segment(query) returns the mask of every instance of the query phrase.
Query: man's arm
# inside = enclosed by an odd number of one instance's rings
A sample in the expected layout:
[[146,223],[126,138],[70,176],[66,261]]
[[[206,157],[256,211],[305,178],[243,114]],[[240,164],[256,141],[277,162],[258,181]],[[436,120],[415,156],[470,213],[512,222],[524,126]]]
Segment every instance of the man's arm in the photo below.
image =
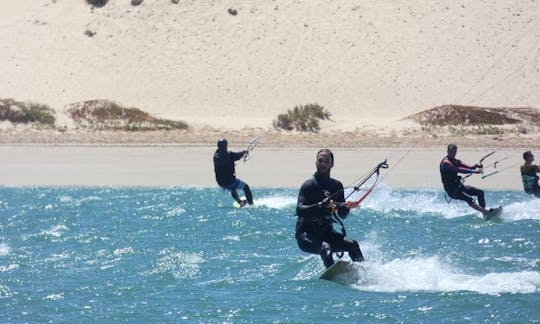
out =
[[457,160],[458,164],[458,165],[452,164],[449,160],[445,159],[441,164],[441,171],[448,170],[453,171],[459,173],[467,174],[476,173],[481,173],[481,169],[477,168],[477,164],[471,167],[465,164],[461,163],[461,161]]
[[234,161],[240,160],[247,152],[247,151],[243,150],[245,151],[235,152],[230,152],[230,159]]
[[346,204],[341,204],[345,202],[343,186],[341,182],[338,182],[338,191],[336,194],[335,198],[335,202],[336,202],[338,207],[337,212],[340,218],[344,219],[349,215],[350,209]]

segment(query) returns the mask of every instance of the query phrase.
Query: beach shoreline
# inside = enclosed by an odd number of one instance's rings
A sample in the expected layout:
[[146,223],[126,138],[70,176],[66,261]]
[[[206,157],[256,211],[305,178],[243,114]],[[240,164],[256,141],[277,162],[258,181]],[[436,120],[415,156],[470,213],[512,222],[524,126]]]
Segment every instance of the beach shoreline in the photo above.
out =
[[[11,187],[44,186],[65,186],[84,187],[107,186],[130,187],[158,187],[177,186],[216,187],[211,159],[216,145],[198,145],[194,146],[178,145],[79,145],[7,144],[0,144],[0,154],[3,158],[0,164],[0,185]],[[336,160],[332,175],[346,185],[350,184],[384,160],[388,159],[389,169],[381,172],[383,182],[392,187],[414,189],[441,189],[438,164],[446,152],[446,146],[434,148],[380,147],[332,147]],[[319,147],[274,147],[261,145],[254,150],[252,158],[247,162],[237,162],[237,176],[248,183],[252,188],[298,188],[315,170],[315,155]],[[485,171],[501,171],[493,176],[482,180],[480,176],[471,177],[468,184],[489,190],[521,190],[519,171],[522,149],[499,148],[487,164],[505,158],[497,170],[493,169]],[[493,149],[459,147],[458,158],[472,165]],[[229,150],[239,151],[244,148],[231,141]]]
[[344,148],[367,147],[415,147],[434,148],[445,147],[450,143],[455,143],[461,147],[476,148],[525,148],[534,150],[540,147],[540,133],[524,134],[511,133],[490,135],[465,133],[450,135],[440,135],[423,132],[408,132],[390,131],[386,134],[363,130],[349,131],[294,132],[248,128],[240,130],[207,128],[184,130],[150,131],[107,131],[36,129],[20,127],[0,130],[0,145],[51,145],[100,146],[106,145],[147,146],[173,145],[184,146],[213,146],[219,138],[224,137],[236,145],[240,146],[247,145],[254,137],[259,136],[260,140],[258,145],[266,147],[337,147]]

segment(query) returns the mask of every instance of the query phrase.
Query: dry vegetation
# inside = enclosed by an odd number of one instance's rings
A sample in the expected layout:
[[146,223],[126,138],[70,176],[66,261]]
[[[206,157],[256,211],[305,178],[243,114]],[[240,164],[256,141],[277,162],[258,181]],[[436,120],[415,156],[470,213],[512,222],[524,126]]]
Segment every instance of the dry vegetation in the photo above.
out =
[[331,113],[317,103],[297,106],[292,109],[290,109],[285,113],[278,114],[277,118],[273,121],[273,125],[276,129],[280,129],[288,131],[295,130],[303,132],[307,131],[316,132],[320,130],[319,120],[330,120]]
[[450,105],[438,107],[410,116],[400,121],[389,122],[393,126],[378,129],[368,125],[352,131],[326,131],[324,128],[316,132],[310,131],[274,129],[258,129],[229,130],[209,128],[189,128],[185,122],[158,119],[137,108],[126,108],[107,100],[92,100],[67,105],[65,109],[68,125],[55,125],[55,110],[43,105],[17,102],[11,99],[0,100],[0,121],[4,121],[0,130],[0,143],[117,145],[148,145],[165,144],[194,146],[203,145],[214,145],[217,138],[225,136],[233,143],[247,143],[255,134],[261,137],[261,146],[287,147],[432,147],[445,146],[459,138],[459,146],[480,147],[526,147],[532,150],[540,145],[540,110],[532,108],[489,108],[454,106]]
[[71,117],[78,127],[96,130],[114,130],[137,131],[163,130],[182,129],[187,129],[188,125],[181,121],[175,121],[156,118],[141,110],[136,108],[128,108],[122,107],[114,102],[107,100],[91,100],[68,105],[66,110],[70,118]]
[[9,122],[15,125],[23,124],[39,128],[53,128],[55,123],[54,110],[47,106],[40,104],[19,102],[12,99],[0,99],[0,121],[4,121]]
[[533,108],[488,108],[467,106],[451,105],[444,105],[421,112],[410,116],[404,119],[414,121],[420,125],[423,132],[434,134],[452,134],[456,135],[473,134],[487,135],[504,134],[521,134],[536,133],[540,131],[540,110]]

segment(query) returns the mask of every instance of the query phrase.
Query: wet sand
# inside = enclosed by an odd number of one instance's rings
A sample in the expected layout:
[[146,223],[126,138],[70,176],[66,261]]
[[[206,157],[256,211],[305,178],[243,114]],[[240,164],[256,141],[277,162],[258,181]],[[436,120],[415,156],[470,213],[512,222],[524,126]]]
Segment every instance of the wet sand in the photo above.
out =
[[[180,186],[215,187],[212,159],[215,146],[195,146],[153,145],[149,146],[129,145],[116,146],[54,145],[14,145],[6,144],[0,146],[0,186],[143,186],[147,187]],[[441,159],[445,154],[445,148],[354,148],[335,148],[335,161],[332,176],[342,181],[344,185],[350,185],[384,159],[388,159],[389,168],[381,173],[386,184],[399,188],[441,188],[438,166]],[[315,155],[318,148],[270,147],[257,147],[250,161],[237,163],[237,176],[248,183],[253,188],[298,188],[315,170]],[[484,162],[484,166],[507,157],[496,168],[486,168],[486,173],[499,170],[498,174],[483,179],[477,175],[470,177],[466,183],[483,189],[500,190],[521,190],[519,171],[522,149],[500,149]],[[462,148],[458,150],[457,157],[467,163],[473,164],[490,151],[483,149]],[[229,147],[234,151],[242,148]]]

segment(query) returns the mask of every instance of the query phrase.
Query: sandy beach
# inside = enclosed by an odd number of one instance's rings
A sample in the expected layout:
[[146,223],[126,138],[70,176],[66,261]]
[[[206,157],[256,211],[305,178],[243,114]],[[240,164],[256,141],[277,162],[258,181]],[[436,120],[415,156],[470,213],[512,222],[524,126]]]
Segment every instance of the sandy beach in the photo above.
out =
[[[504,134],[441,134],[427,126],[412,125],[405,117],[444,104],[486,107],[540,107],[540,19],[540,5],[533,1],[479,1],[463,4],[448,0],[440,1],[415,0],[407,3],[391,1],[331,1],[316,0],[284,1],[184,1],[146,0],[136,7],[128,1],[110,1],[98,9],[81,0],[6,0],[0,2],[0,98],[48,105],[55,111],[57,130],[38,129],[0,122],[0,185],[14,186],[39,185],[110,186],[214,186],[211,158],[217,138],[227,136],[233,148],[240,149],[256,134],[263,139],[253,160],[238,165],[238,176],[255,187],[296,187],[313,172],[314,151],[327,146],[336,152],[335,176],[347,184],[387,157],[392,168],[384,178],[389,185],[416,188],[439,188],[440,182],[437,167],[448,143],[455,142],[460,148],[459,158],[471,163],[495,149],[500,157],[507,156],[506,165],[519,163],[524,149],[540,150],[540,134],[521,130]],[[86,131],[77,128],[65,113],[71,103],[103,98],[127,107],[136,107],[156,117],[187,122],[188,131],[142,132]],[[332,114],[331,120],[322,122],[318,133],[276,131],[271,124],[277,115],[300,104],[319,103]],[[488,189],[521,189],[518,175],[508,170],[484,180],[473,177],[469,183]],[[393,169],[392,163],[404,157]]]
[[277,115],[300,104],[319,103],[331,112],[333,121],[324,125],[325,131],[351,131],[374,127],[388,129],[402,126],[404,117],[427,109],[446,104],[487,107],[540,107],[539,4],[534,1],[482,0],[463,4],[448,0],[441,1],[417,0],[405,3],[390,1],[356,0],[325,1],[321,0],[277,1],[188,1],[144,0],[140,6],[132,6],[129,1],[108,1],[104,7],[96,8],[81,0],[5,0],[0,2],[0,97],[46,104],[56,110],[60,125],[73,126],[65,118],[65,107],[71,103],[94,99],[108,99],[128,107],[136,107],[159,117],[185,121],[194,128],[240,129],[249,128],[269,129]]
[[[61,146],[21,145],[17,146],[1,145],[0,154],[3,158],[0,164],[0,174],[1,184],[5,186],[187,186],[215,187],[212,158],[215,147],[159,146]],[[336,160],[332,175],[347,185],[353,185],[356,180],[384,160],[388,158],[389,168],[381,173],[387,185],[398,188],[441,188],[438,165],[445,152],[433,149],[367,148],[356,149],[338,148],[333,150]],[[255,188],[296,188],[314,172],[316,148],[262,147],[256,149],[253,156],[248,162],[237,162],[237,176]],[[486,169],[486,173],[501,170],[498,174],[482,180],[479,175],[471,177],[466,183],[482,188],[497,190],[501,189],[522,190],[518,167],[520,151],[508,149],[496,150],[492,158],[484,163],[490,163],[506,158],[497,168]],[[474,163],[489,152],[482,149],[464,149],[458,151],[458,157],[467,162]]]

